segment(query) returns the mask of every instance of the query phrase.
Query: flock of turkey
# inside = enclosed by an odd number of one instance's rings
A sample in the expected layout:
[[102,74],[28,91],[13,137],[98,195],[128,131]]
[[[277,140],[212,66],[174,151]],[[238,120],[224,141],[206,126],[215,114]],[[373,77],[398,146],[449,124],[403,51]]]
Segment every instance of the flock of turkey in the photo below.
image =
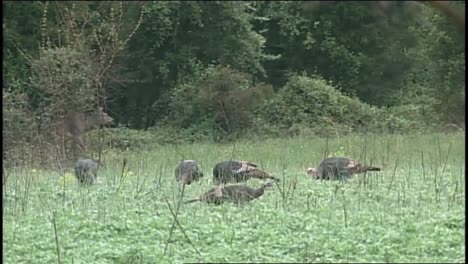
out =
[[[200,196],[184,203],[190,203],[199,201],[219,205],[225,202],[232,202],[238,204],[248,202],[263,195],[266,189],[273,187],[272,181],[280,182],[280,179],[270,175],[269,173],[261,169],[254,163],[247,161],[230,160],[217,163],[213,170],[213,182],[216,186],[212,188]],[[306,173],[313,178],[323,180],[344,179],[349,178],[354,174],[363,173],[369,171],[380,171],[381,169],[377,167],[368,166],[353,159],[340,157],[331,157],[322,161],[317,168],[308,168]],[[175,175],[176,181],[184,186],[198,180],[204,176],[202,171],[196,160],[182,160],[177,166],[175,170]],[[75,175],[78,181],[83,184],[90,184],[95,183],[97,176],[98,162],[90,159],[81,159],[76,163],[75,170]],[[229,184],[244,182],[251,178],[266,180],[264,184],[259,188],[252,188],[242,184]]]
[[[269,180],[261,187],[256,189],[243,185],[224,185],[230,182],[237,182],[246,181],[251,178],[268,179],[279,181],[279,179],[272,176],[263,170],[259,169],[257,165],[246,161],[235,161],[231,160],[218,163],[213,170],[213,182],[218,185],[197,198],[187,201],[186,203],[200,201],[209,203],[220,204],[228,200],[236,202],[244,201],[248,201],[262,196],[265,190],[273,185]],[[380,171],[380,168],[376,167],[368,166],[350,158],[336,157],[331,157],[322,161],[317,168],[308,168],[307,172],[312,178],[326,180],[347,178],[355,174],[370,171]],[[182,160],[175,170],[176,180],[184,186],[188,185],[204,176],[196,160]],[[95,183],[97,176],[98,162],[88,159],[78,161],[75,167],[75,175],[79,182],[84,183]],[[464,32],[465,27],[465,17],[464,13],[451,6],[445,1],[428,1],[426,3],[441,11],[446,15],[452,18]],[[389,6],[386,1],[377,1],[377,3],[383,7]],[[325,3],[325,1],[319,1],[319,3]]]
[[[185,202],[190,203],[198,201],[216,204],[218,205],[226,201],[237,203],[248,202],[263,195],[265,190],[273,186],[271,180],[279,182],[281,180],[273,176],[263,170],[259,169],[257,165],[251,162],[245,161],[229,160],[231,161],[223,161],[215,165],[213,172],[213,181],[217,186],[209,190],[199,197]],[[353,159],[340,157],[331,157],[322,161],[317,168],[308,168],[307,172],[312,178],[325,180],[342,179],[349,178],[354,174],[363,173],[369,171],[381,171],[379,167],[368,166]],[[182,160],[175,170],[175,174],[177,181],[183,184],[189,184],[203,176],[196,160]],[[267,180],[260,188],[255,189],[245,185],[235,184],[227,184],[232,182],[237,183],[246,181],[251,178],[255,178]]]
[[[215,165],[213,172],[213,181],[216,187],[212,188],[199,197],[185,202],[186,203],[190,203],[198,201],[219,205],[226,201],[230,201],[239,204],[239,203],[248,202],[263,195],[265,190],[273,186],[273,185],[270,181],[266,181],[259,189],[252,188],[245,185],[233,184],[227,184],[233,182],[237,183],[245,181],[251,178],[256,178],[265,180],[270,179],[275,181],[279,181],[279,179],[270,175],[266,172],[258,168],[256,164],[246,161],[229,160],[231,161],[223,161]],[[203,176],[199,168],[197,161],[193,160],[184,160],[179,163],[175,171],[175,174],[177,181],[183,184],[189,184],[193,181]]]

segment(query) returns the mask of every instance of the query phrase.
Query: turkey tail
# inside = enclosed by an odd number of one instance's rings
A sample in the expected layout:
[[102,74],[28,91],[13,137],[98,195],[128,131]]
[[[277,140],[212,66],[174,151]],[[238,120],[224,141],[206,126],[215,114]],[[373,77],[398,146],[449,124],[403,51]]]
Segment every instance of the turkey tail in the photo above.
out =
[[199,201],[201,201],[200,198],[194,198],[196,199],[192,199],[184,202],[184,204],[187,204]]
[[268,178],[278,182],[280,181],[280,179],[276,177],[272,176],[271,176]]
[[367,168],[366,166],[366,171],[381,171],[381,168],[377,167],[368,166]]
[[270,175],[266,172],[256,169],[258,170],[254,170],[252,174],[257,178],[262,179],[270,179],[276,181],[280,181],[280,179]]
[[257,168],[259,166],[251,162],[247,161],[238,161],[244,166],[245,166]]

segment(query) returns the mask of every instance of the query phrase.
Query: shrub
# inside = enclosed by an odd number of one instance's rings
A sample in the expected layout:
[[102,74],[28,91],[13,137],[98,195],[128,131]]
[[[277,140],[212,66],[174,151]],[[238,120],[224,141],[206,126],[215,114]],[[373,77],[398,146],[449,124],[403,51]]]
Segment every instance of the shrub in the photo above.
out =
[[42,95],[44,101],[42,102],[45,107],[44,111],[48,114],[62,114],[67,111],[71,110],[83,112],[95,108],[97,96],[96,89],[94,86],[92,75],[92,68],[89,64],[89,59],[86,52],[81,52],[72,48],[51,48],[49,49],[42,49],[41,56],[31,62],[32,71],[33,73],[32,80],[33,88]]
[[203,74],[192,82],[180,85],[173,92],[169,103],[170,113],[166,120],[165,124],[185,130],[191,130],[195,133],[200,132],[205,135],[211,133],[214,139],[220,140],[240,135],[253,124],[253,117],[252,113],[255,108],[267,98],[273,94],[272,86],[261,84],[254,84],[250,75],[245,73],[240,72],[224,66],[208,67]]
[[274,98],[263,105],[257,113],[261,119],[270,125],[277,126],[282,129],[288,129],[298,125],[302,127],[312,128],[317,133],[321,134],[322,130],[325,134],[329,132],[338,130],[344,133],[363,127],[368,126],[372,121],[373,115],[378,110],[364,103],[357,99],[346,96],[339,91],[319,76],[310,77],[293,75],[283,89],[278,92]]
[[[149,131],[140,130],[134,129],[130,129],[126,127],[120,126],[121,127],[109,128],[105,128],[105,134],[102,138],[102,145],[107,147],[125,150],[133,150],[142,148],[156,144],[155,143],[155,135]],[[91,146],[98,146],[99,139],[99,135],[100,131],[96,129],[97,130],[92,130],[87,133],[88,139],[92,144],[88,144]]]
[[3,93],[3,147],[4,161],[13,162],[16,164],[22,163],[34,150],[33,146],[37,146],[39,139],[37,133],[37,128],[34,116],[28,109],[26,95],[22,92],[5,89]]

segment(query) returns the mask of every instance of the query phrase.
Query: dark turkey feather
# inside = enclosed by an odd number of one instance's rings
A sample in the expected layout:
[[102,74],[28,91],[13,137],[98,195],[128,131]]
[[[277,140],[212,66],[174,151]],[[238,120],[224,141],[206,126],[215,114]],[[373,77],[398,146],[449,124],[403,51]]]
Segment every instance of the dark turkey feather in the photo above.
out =
[[213,170],[213,180],[215,184],[224,184],[230,182],[241,182],[249,180],[250,178],[267,179],[271,179],[279,182],[279,179],[260,169],[258,167],[256,164],[246,161],[230,160],[232,161],[224,161],[217,164],[216,165]]
[[199,201],[219,205],[225,202],[232,202],[237,204],[241,203],[245,203],[257,198],[261,197],[264,193],[265,189],[274,185],[270,182],[265,182],[261,187],[256,189],[243,185],[238,184],[212,188],[201,196],[197,198],[186,201],[185,204],[191,203]]
[[270,182],[266,182],[266,183],[261,186],[261,187],[256,189],[254,188],[249,187],[245,185],[231,185],[225,186],[222,190],[224,199],[236,203],[240,203],[249,202],[254,199],[256,199],[262,196],[263,195],[266,188],[273,186],[274,185]]
[[203,173],[200,168],[199,169],[198,162],[195,160],[182,160],[178,165],[175,170],[175,175],[177,182],[178,182],[189,185],[193,182],[199,180],[202,176],[203,178]]
[[380,171],[382,168],[372,166],[368,166],[359,162],[359,161],[353,159],[341,157],[331,157],[324,160],[319,164],[318,168],[309,168],[307,173],[316,178],[328,180],[333,179],[339,179],[348,178],[355,174],[364,173],[368,171]]
[[79,159],[76,164],[74,169],[75,173],[75,176],[80,183],[83,184],[92,184],[96,182],[97,178],[97,172],[99,165],[98,161],[91,159]]
[[224,202],[223,198],[222,187],[214,187],[199,197],[186,201],[185,204],[191,203],[199,201],[201,202],[212,203],[218,205],[223,203]]

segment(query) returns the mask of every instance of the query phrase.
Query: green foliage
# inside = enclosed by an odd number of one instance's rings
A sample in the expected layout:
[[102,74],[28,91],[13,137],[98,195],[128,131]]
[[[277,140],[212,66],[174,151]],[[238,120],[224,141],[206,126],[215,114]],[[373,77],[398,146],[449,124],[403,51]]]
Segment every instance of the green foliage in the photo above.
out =
[[120,126],[115,128],[106,128],[104,136],[99,137],[100,133],[98,130],[93,130],[88,133],[90,145],[93,146],[99,146],[100,143],[108,149],[131,150],[150,149],[160,145],[168,145],[190,143],[196,142],[211,141],[213,135],[211,127],[203,130],[202,124],[184,129],[175,128],[170,126],[163,126],[146,130],[131,129],[124,126]]
[[433,112],[427,112],[427,107],[423,104],[404,104],[392,107],[377,107],[369,105],[356,98],[344,95],[318,75],[312,77],[293,75],[285,87],[278,92],[273,99],[264,104],[257,112],[259,118],[268,125],[286,131],[286,135],[303,134],[316,134],[324,136],[341,135],[353,132],[406,133],[415,132],[426,132],[434,128]]
[[217,66],[209,68],[197,79],[190,83],[184,84],[175,89],[171,97],[170,110],[170,114],[166,121],[170,125],[181,129],[196,128],[197,132],[205,133],[210,133],[210,131],[217,131],[217,136],[222,137],[241,133],[246,129],[252,126],[253,117],[251,113],[257,106],[274,93],[270,86],[262,84],[254,84],[250,75],[235,70],[228,67]]
[[[262,62],[265,57],[263,52],[264,38],[258,33],[254,31],[250,22],[254,17],[249,8],[251,4],[246,2],[235,3],[227,2],[197,2],[171,1],[169,2],[154,2],[146,4],[145,20],[141,27],[129,44],[129,53],[133,55],[124,61],[129,70],[124,69],[119,74],[143,81],[142,87],[129,87],[121,92],[123,98],[138,92],[138,94],[124,101],[136,101],[139,106],[145,108],[160,100],[182,83],[189,81],[194,78],[199,78],[200,69],[204,69],[210,65],[227,65],[236,70],[248,72],[256,77],[262,77],[264,73]],[[164,110],[159,113],[153,106],[150,124],[159,123],[164,115]],[[143,127],[142,121],[134,120],[134,127]]]
[[[425,5],[420,8],[423,15],[419,27],[411,27],[410,30],[419,39],[419,45],[408,51],[414,61],[414,67],[408,72],[404,90],[400,95],[405,104],[421,104],[421,107],[425,108],[425,112],[431,114],[426,118],[429,122],[446,123],[454,123],[464,126],[465,118],[464,110],[465,106],[465,52],[464,37],[454,25],[450,19],[431,9]],[[464,8],[464,2],[454,2],[453,5],[460,5],[460,9]]]
[[318,132],[322,130],[329,131],[329,129],[340,130],[340,133],[345,133],[353,129],[367,126],[372,120],[373,114],[376,110],[354,98],[347,97],[337,90],[323,79],[318,76],[311,77],[294,75],[290,79],[286,86],[275,95],[275,98],[266,103],[259,112],[260,117],[267,121],[269,124],[278,126],[281,128],[289,128],[295,124],[300,124],[312,128]]
[[[366,2],[241,2],[157,1],[153,2],[47,2],[21,3],[5,2],[4,86],[27,95],[28,107],[34,112],[59,112],[72,108],[84,109],[96,104],[93,97],[105,98],[117,122],[132,128],[162,130],[164,141],[172,142],[170,135],[176,132],[191,140],[210,138],[218,140],[233,139],[246,134],[289,136],[300,134],[317,134],[326,135],[369,130],[392,132],[423,130],[449,123],[464,128],[465,84],[464,38],[448,18],[426,4]],[[301,71],[332,86],[315,83],[319,90],[289,88],[290,76]],[[254,114],[263,99],[274,96],[273,101]],[[318,102],[302,99],[299,91]],[[269,86],[274,87],[276,95],[272,95]],[[456,2],[461,10],[465,2]],[[244,91],[240,86],[251,87]],[[219,75],[209,72],[220,71]],[[317,102],[326,103],[320,107]]]
[[43,102],[51,113],[63,113],[67,111],[84,111],[95,108],[95,102],[97,101],[95,89],[93,86],[92,71],[92,67],[87,63],[89,61],[84,53],[72,48],[54,48],[52,49],[42,49],[40,57],[32,62],[33,77],[32,82],[34,88],[44,95],[45,99]]
[[309,74],[316,74],[334,82],[335,86],[347,94],[356,95],[363,101],[375,105],[390,105],[394,103],[391,96],[395,88],[395,83],[405,76],[406,71],[412,64],[411,58],[400,50],[415,45],[414,37],[405,29],[412,23],[414,14],[409,15],[402,6],[395,6],[397,10],[393,16],[383,16],[370,6],[369,2],[351,2],[338,2],[331,4],[324,4],[317,8],[310,9],[306,8],[307,3],[299,2],[259,2],[259,12],[267,18],[258,22],[264,29],[264,35],[267,40],[266,52],[280,54],[281,58],[266,65],[270,80],[275,87],[283,86],[286,81],[288,72],[300,72],[304,71]]
[[4,58],[3,63],[3,75],[5,83],[10,83],[20,80],[26,82],[30,74],[26,56],[37,56],[40,38],[39,24],[41,15],[41,11],[40,4],[36,2],[17,2],[7,1],[2,3],[4,10],[3,28],[4,32],[3,53]]
[[11,162],[16,164],[20,164],[26,161],[30,152],[38,142],[36,131],[37,125],[33,113],[28,108],[28,104],[27,97],[24,93],[20,92],[21,88],[17,88],[15,89],[7,89],[3,90],[2,102],[3,106],[3,155],[3,161],[7,163]]
[[[6,170],[8,178],[4,191],[3,210],[3,257],[6,263],[57,263],[57,245],[62,263],[112,263],[263,262],[331,262],[389,262],[393,263],[420,262],[441,263],[464,262],[465,194],[464,181],[465,159],[464,134],[444,136],[437,134],[422,136],[372,136],[352,135],[328,140],[328,145],[323,139],[303,138],[242,142],[234,144],[190,144],[154,147],[150,151],[142,150],[108,152],[103,157],[104,165],[99,168],[97,185],[83,189],[69,173],[73,167],[66,167],[64,172],[30,168]],[[211,187],[210,171],[217,162],[231,158],[251,160],[282,179],[280,184],[269,190],[259,199],[244,206],[229,204],[215,206],[199,203],[181,205],[177,219],[183,231],[176,225],[171,238],[169,234],[173,219],[166,198],[173,209],[177,206],[179,192],[174,175],[174,168],[182,158],[199,160],[207,176],[186,188],[183,201],[198,196]],[[384,171],[356,176],[344,183],[311,180],[304,172],[306,167],[319,163],[326,148],[331,153],[342,153],[382,167]],[[128,160],[126,172],[122,173],[121,161],[124,156]],[[261,181],[251,180],[246,184],[257,188]],[[53,221],[56,227],[58,244],[56,244]]]
[[99,143],[101,140],[103,145],[113,149],[130,150],[134,150],[139,149],[144,147],[148,147],[152,145],[154,141],[154,135],[146,131],[131,129],[121,126],[114,128],[106,128],[105,133],[103,137],[98,136],[104,132],[97,130],[93,130],[88,133],[91,146],[99,146]]

